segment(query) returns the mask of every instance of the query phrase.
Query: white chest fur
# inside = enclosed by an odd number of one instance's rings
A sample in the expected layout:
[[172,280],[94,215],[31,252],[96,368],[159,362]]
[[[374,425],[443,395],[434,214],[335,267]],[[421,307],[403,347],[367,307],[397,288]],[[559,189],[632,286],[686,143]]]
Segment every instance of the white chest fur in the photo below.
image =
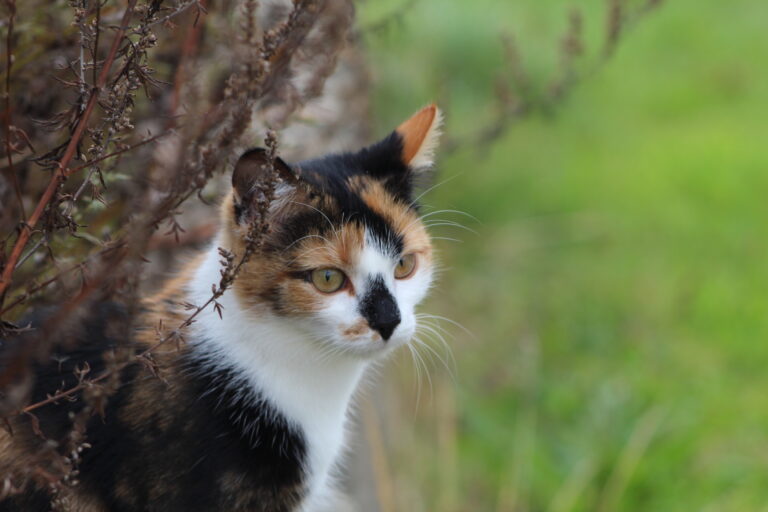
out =
[[[223,307],[222,319],[211,307],[204,310],[192,326],[195,343],[205,344],[201,348],[236,369],[304,434],[307,446],[307,469],[309,494],[302,508],[306,511],[324,510],[331,505],[326,503],[334,495],[332,471],[343,447],[349,402],[366,367],[366,362],[351,357],[325,354],[315,342],[295,324],[268,314],[257,314],[242,307],[234,293],[227,291],[219,301]],[[211,285],[220,280],[220,266],[216,250],[212,248],[201,266],[197,270],[190,287],[190,299],[197,304],[203,304],[210,296]]]

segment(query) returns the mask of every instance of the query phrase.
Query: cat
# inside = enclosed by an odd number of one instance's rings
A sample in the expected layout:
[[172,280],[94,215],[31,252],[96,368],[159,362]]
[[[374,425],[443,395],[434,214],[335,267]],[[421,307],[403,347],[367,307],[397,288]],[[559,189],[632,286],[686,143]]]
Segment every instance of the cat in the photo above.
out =
[[[157,377],[137,362],[125,368],[102,413],[90,416],[84,435],[87,443],[76,458],[78,484],[60,487],[55,498],[65,509],[85,512],[174,511],[284,512],[339,510],[336,476],[344,447],[350,402],[368,365],[410,341],[416,329],[415,306],[425,297],[433,279],[433,249],[413,195],[417,180],[432,166],[443,116],[435,104],[423,108],[379,142],[355,152],[331,155],[291,165],[259,148],[242,154],[232,173],[232,189],[221,205],[221,225],[213,243],[155,296],[145,299],[134,319],[117,305],[101,303],[77,329],[77,347],[36,368],[37,378],[30,401],[78,383],[74,372],[87,361],[92,376],[106,367],[117,347],[132,346],[138,352],[157,342],[156,325],[178,325],[189,315],[188,304],[204,304],[221,277],[220,246],[236,255],[244,254],[249,227],[259,216],[259,181],[271,166],[297,179],[280,181],[267,214],[269,229],[256,253],[246,262],[232,285],[218,301],[221,307],[204,309],[183,334],[184,343],[163,345],[153,353]],[[83,399],[48,404],[34,412],[39,425],[24,415],[12,419],[13,435],[0,429],[0,477],[16,485],[12,476],[35,462],[35,454],[53,446],[39,438],[60,439],[71,430],[72,414],[82,409]],[[52,497],[38,479],[28,478],[27,489],[0,503],[0,510],[49,511]]]

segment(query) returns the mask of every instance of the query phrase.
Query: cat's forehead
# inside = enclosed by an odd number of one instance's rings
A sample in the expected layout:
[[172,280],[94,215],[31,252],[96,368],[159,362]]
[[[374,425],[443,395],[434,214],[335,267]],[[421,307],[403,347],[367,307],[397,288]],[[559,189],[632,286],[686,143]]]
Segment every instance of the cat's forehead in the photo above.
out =
[[396,133],[378,142],[355,153],[334,154],[296,164],[295,169],[303,179],[325,193],[335,197],[343,202],[347,197],[349,190],[355,192],[374,184],[383,186],[387,194],[407,203],[412,191],[412,182],[408,167],[400,157],[403,146],[402,140]]
[[345,175],[327,176],[315,183],[311,192],[299,195],[285,208],[291,212],[284,217],[283,225],[276,230],[275,247],[295,254],[296,261],[304,267],[316,266],[319,259],[336,266],[348,266],[359,260],[364,249],[372,249],[379,253],[393,258],[405,253],[426,249],[428,245],[426,233],[413,204],[398,196],[381,180],[365,174],[350,173]]

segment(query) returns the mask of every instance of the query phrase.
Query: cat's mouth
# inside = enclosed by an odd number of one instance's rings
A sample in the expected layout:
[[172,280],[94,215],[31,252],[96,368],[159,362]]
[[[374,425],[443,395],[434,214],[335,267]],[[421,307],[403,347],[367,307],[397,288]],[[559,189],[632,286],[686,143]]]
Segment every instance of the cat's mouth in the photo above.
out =
[[365,356],[374,356],[387,353],[409,342],[413,336],[413,330],[406,325],[400,325],[390,331],[386,338],[378,331],[370,327],[369,323],[364,319],[361,319],[348,326],[342,328],[338,343],[343,345],[344,350],[349,351],[355,354]]

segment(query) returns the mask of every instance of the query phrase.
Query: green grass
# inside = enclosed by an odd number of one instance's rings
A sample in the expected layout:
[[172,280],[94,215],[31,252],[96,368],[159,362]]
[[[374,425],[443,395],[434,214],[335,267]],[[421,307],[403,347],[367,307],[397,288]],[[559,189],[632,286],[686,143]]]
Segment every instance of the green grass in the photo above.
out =
[[[461,238],[464,243],[437,242],[445,266],[436,295],[424,309],[457,320],[475,335],[473,340],[456,328],[451,343],[457,363],[455,380],[433,367],[434,389],[425,384],[416,414],[413,369],[401,364],[389,375],[399,380],[400,411],[392,421],[395,483],[401,510],[662,511],[752,511],[768,505],[768,179],[768,31],[768,4],[762,0],[672,0],[632,29],[609,64],[584,82],[553,115],[524,120],[489,149],[466,147],[440,162],[439,180],[451,179],[426,196],[428,206],[466,211],[479,220],[445,215],[474,229],[477,234],[443,228],[441,235]],[[376,106],[381,134],[428,100],[439,100],[448,113],[447,133],[460,137],[491,117],[493,77],[502,63],[498,35],[503,28],[515,33],[533,80],[541,84],[556,66],[556,45],[566,21],[568,1],[421,0],[407,13],[402,24],[366,37],[376,82]],[[583,2],[587,37],[594,43],[602,26],[602,1]],[[366,2],[360,12],[365,25],[403,2]]]

